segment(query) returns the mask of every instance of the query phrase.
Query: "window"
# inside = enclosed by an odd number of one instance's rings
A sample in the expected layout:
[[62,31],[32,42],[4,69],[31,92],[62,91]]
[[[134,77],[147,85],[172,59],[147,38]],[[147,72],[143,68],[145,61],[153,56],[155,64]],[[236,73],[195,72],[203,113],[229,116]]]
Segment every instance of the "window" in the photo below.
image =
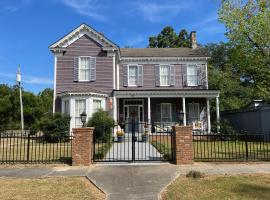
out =
[[63,107],[64,111],[63,109],[63,113],[68,114],[70,113],[69,100],[66,100],[62,103],[64,104]]
[[79,99],[81,100],[76,100],[75,103],[75,126],[76,128],[81,127],[82,127],[82,125],[80,115],[81,113],[86,112],[86,100],[84,99]]
[[191,122],[191,123],[195,121],[199,121],[200,119],[200,114],[199,103],[189,103],[189,122]]
[[191,65],[188,65],[187,68],[187,85],[190,86],[197,86],[198,84],[197,68],[197,65],[195,64]]
[[164,122],[171,122],[172,120],[171,105],[171,103],[162,103],[161,106],[161,121]]
[[160,66],[160,86],[169,86],[170,76],[170,66],[166,65],[162,66]]
[[138,68],[136,65],[130,65],[128,69],[128,85],[131,86],[136,86],[137,84]]
[[82,81],[90,81],[90,63],[91,57],[80,57],[79,66],[79,80]]
[[97,99],[94,99],[93,102],[93,112],[97,112],[98,110],[102,108],[102,101]]

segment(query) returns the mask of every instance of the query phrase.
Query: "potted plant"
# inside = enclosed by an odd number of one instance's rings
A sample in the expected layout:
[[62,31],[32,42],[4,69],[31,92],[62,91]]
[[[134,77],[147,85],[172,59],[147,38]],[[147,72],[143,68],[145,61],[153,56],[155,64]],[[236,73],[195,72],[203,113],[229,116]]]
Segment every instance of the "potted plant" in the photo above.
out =
[[116,132],[117,138],[118,143],[119,142],[123,142],[124,135],[124,131],[123,130],[119,130]]
[[142,133],[142,142],[147,142],[149,138],[148,135],[148,130],[145,130],[143,135]]

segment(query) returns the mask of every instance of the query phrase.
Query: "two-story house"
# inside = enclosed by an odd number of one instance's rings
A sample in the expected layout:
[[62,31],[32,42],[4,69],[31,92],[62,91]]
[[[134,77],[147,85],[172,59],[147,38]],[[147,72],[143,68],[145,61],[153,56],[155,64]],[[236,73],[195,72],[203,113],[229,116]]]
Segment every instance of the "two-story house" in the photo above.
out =
[[107,38],[101,33],[86,24],[82,24],[49,47],[55,56],[54,75],[54,112],[58,112],[69,113],[71,117],[71,128],[77,127],[81,127],[80,115],[84,110],[89,118],[90,116],[101,107],[112,115],[116,123],[130,121],[132,115],[135,120],[139,122],[147,122],[150,124],[157,122],[171,124],[178,121],[177,115],[181,110],[184,114],[183,125],[192,125],[196,128],[204,129],[210,132],[211,128],[210,111],[210,99],[216,99],[216,116],[219,120],[219,91],[208,90],[207,63],[208,57],[197,45],[195,32],[191,33],[191,48],[121,48]]

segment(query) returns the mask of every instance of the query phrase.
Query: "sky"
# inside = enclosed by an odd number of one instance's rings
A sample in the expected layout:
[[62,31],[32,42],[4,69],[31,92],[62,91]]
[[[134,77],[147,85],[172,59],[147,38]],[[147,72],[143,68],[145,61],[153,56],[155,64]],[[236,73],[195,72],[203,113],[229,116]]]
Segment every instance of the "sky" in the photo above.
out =
[[220,0],[110,0],[0,0],[0,83],[12,85],[16,84],[16,73],[19,64],[21,66],[22,80],[22,84],[25,90],[37,93],[48,87],[53,88],[53,84],[54,58],[48,47],[82,23],[87,23],[98,31],[103,33],[112,41],[122,47],[128,46],[133,47],[147,47],[149,36],[157,35],[166,26],[172,26],[177,33],[183,28],[189,31],[197,31],[197,41],[202,44],[215,42],[226,41],[224,34],[225,30],[224,26],[218,21],[217,16]]

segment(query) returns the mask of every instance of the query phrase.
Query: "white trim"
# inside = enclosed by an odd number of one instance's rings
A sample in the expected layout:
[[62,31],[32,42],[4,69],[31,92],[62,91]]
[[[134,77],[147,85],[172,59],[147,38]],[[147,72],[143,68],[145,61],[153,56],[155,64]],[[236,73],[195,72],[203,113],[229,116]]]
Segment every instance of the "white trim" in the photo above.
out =
[[172,91],[168,90],[164,91],[165,90],[159,91],[161,90],[154,91],[156,90],[147,90],[143,91],[137,90],[132,91],[128,90],[129,91],[121,90],[119,91],[114,91],[114,95],[119,98],[139,98],[158,97],[177,97],[175,98],[184,97],[188,97],[207,98],[214,98],[219,95],[219,91],[213,90],[193,90],[195,91],[189,90]]
[[149,127],[148,133],[151,133],[151,98],[150,97],[146,98],[148,99],[148,114],[147,112],[148,116],[148,129]]
[[186,106],[185,97],[182,97],[182,109],[184,110],[182,110],[184,114],[183,123],[183,124],[185,127],[187,123],[186,122],[186,117],[187,119],[186,115],[187,117],[186,112]]
[[116,89],[116,76],[115,78],[116,74],[116,70],[115,67],[116,69],[115,65],[116,61],[115,63],[115,57],[116,59],[115,55],[112,56],[113,60],[113,89]]
[[117,76],[116,74],[117,78],[117,88],[115,89],[119,90],[119,76],[120,78],[119,73],[119,64],[116,65],[117,71],[116,69]]
[[56,101],[55,103],[56,99],[56,80],[57,66],[57,56],[53,57],[55,58],[54,61],[54,86],[53,101],[53,115],[55,112],[55,105]]
[[89,26],[85,24],[82,24],[70,33],[50,46],[50,49],[58,47],[66,47],[68,46],[83,36],[86,35],[88,36],[103,46],[104,46],[103,43],[107,44],[109,46],[113,46],[109,48],[115,47],[114,48],[114,49],[118,49],[117,45],[116,45],[110,41],[105,37],[101,34]]
[[[138,106],[138,112],[140,112],[140,107],[142,107],[142,113],[143,111],[142,119],[140,119],[140,113],[138,113],[138,120],[139,118],[140,122],[143,122],[144,120],[144,100],[142,99],[124,99],[123,102],[123,108],[124,120],[126,120],[125,117],[125,107],[127,107],[127,118],[131,117],[129,115],[129,106]],[[126,101],[141,101],[141,104],[138,104],[126,105]]]
[[208,131],[208,133],[211,133],[211,126],[210,111],[210,105],[209,98],[206,99],[207,107],[207,123],[208,127],[207,125]]
[[217,125],[217,130],[218,134],[220,130],[220,123],[219,125],[220,119],[220,114],[219,101],[219,97],[220,96],[216,97],[216,111]]
[[88,96],[103,97],[109,97],[107,96],[109,95],[100,93],[84,92],[64,92],[57,95],[57,96],[61,97],[70,96]]
[[206,89],[208,89],[208,67],[207,63],[205,63],[206,77]]
[[176,64],[182,64],[184,60],[185,61],[187,62],[194,61],[200,61],[203,63],[205,63],[211,57],[121,57],[120,59],[123,64],[130,63],[134,62],[138,64],[155,64],[163,62],[165,63]]
[[113,118],[115,123],[117,123],[117,100],[115,96],[113,98]]

